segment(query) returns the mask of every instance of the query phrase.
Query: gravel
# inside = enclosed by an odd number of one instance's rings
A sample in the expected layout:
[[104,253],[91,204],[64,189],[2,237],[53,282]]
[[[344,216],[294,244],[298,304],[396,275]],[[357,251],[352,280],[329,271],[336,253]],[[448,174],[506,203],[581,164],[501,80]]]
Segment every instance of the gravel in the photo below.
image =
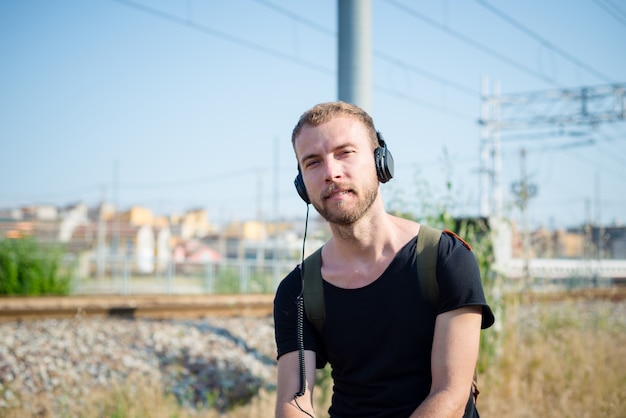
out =
[[164,388],[174,394],[182,404],[190,408],[205,406],[209,400],[214,408],[224,411],[235,404],[250,400],[261,388],[272,389],[276,378],[275,344],[272,318],[212,318],[192,320],[163,320],[77,317],[73,319],[60,319],[0,322],[0,416],[5,408],[22,408],[27,411],[35,410],[43,397],[52,405],[62,396],[76,398],[86,395],[95,388],[106,388],[123,383],[130,377],[146,377],[151,381],[162,382]]

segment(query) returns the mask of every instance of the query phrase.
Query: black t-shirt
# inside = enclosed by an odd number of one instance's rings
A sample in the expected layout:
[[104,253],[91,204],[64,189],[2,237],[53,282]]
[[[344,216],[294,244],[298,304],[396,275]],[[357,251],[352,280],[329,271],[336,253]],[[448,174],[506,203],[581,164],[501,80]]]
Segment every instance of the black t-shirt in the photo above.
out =
[[[323,335],[318,335],[313,326],[305,319],[304,328],[304,348],[316,352],[319,368],[328,361],[331,365],[334,384],[332,405],[329,411],[331,417],[345,417],[376,418],[409,416],[429,394],[431,383],[431,352],[436,314],[472,305],[483,306],[483,329],[494,323],[493,313],[486,303],[477,263],[473,254],[460,240],[443,233],[438,249],[437,278],[439,289],[439,302],[436,310],[423,298],[416,275],[416,237],[402,248],[382,275],[368,286],[355,289],[343,289],[323,281],[326,312]],[[296,268],[279,284],[274,303],[274,317],[278,356],[297,350],[297,312],[296,299],[301,289],[300,271]],[[478,417],[468,389],[468,403],[464,417]]]

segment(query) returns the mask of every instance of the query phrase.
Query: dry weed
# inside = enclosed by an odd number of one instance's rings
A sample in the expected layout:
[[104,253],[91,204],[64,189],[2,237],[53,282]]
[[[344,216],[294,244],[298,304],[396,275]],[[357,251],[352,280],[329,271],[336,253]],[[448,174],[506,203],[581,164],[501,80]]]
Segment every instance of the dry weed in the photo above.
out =
[[491,364],[480,378],[483,390],[479,403],[479,409],[483,417],[583,417],[622,418],[626,409],[626,393],[623,389],[626,385],[626,327],[624,321],[624,302],[618,304],[607,302],[571,302],[566,301],[519,309],[530,309],[534,313],[524,321],[514,312],[508,316],[506,337],[502,344],[501,357]]

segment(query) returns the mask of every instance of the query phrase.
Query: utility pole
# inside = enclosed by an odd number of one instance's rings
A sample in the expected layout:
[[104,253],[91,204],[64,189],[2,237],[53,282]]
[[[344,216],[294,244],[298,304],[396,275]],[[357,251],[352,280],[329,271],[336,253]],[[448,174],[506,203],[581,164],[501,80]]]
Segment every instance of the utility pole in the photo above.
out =
[[257,219],[260,230],[260,238],[258,243],[256,247],[256,256],[257,264],[260,268],[263,266],[265,257],[264,256],[267,234],[267,228],[266,219],[264,219],[263,204],[263,169],[257,169],[257,185],[256,189],[257,193]]
[[104,208],[106,197],[106,187],[102,186],[102,194],[98,216],[97,244],[97,277],[99,281],[104,277],[105,267],[105,256],[106,234],[106,226],[104,216]]
[[530,287],[531,280],[530,269],[530,254],[531,250],[530,233],[530,229],[528,217],[528,200],[537,195],[537,185],[529,183],[526,168],[526,151],[523,147],[520,151],[520,181],[512,183],[512,191],[516,198],[516,202],[522,213],[523,225],[522,237],[523,241],[524,268],[523,277],[523,283],[526,288]]
[[274,173],[273,202],[273,208],[272,219],[274,223],[278,223],[279,213],[279,177],[280,147],[279,138],[275,136],[274,141],[274,151],[273,155],[274,165],[273,175]]
[[114,278],[117,276],[118,272],[121,272],[121,253],[120,249],[121,245],[121,216],[119,196],[119,164],[117,160],[114,162],[113,183],[115,206],[113,225],[111,251],[113,258],[111,273]]
[[257,167],[256,172],[256,181],[257,179],[256,196],[257,213],[256,215],[257,221],[262,222],[264,221],[263,217],[263,207],[262,209],[263,201],[263,170]]
[[501,99],[500,84],[496,81],[491,95],[488,77],[483,77],[481,84],[481,141],[480,145],[481,169],[481,188],[480,214],[485,217],[494,217],[499,219],[503,218],[503,196],[501,183],[502,161],[500,122],[501,118],[501,109],[500,105]]
[[600,265],[603,258],[604,230],[601,223],[601,215],[600,192],[600,175],[597,171],[594,176],[594,185],[595,193],[594,193],[596,212],[596,223],[598,230],[597,229],[596,246],[596,267],[593,276],[594,287],[598,287],[600,276]]
[[[489,128],[483,123],[481,128],[480,151],[480,202],[480,209],[479,213],[484,217],[488,217],[491,213],[490,206],[490,190],[489,186],[490,178],[490,137]],[[491,120],[491,108],[486,99],[490,96],[489,83],[487,77],[483,77],[481,81],[481,121],[486,121]]]

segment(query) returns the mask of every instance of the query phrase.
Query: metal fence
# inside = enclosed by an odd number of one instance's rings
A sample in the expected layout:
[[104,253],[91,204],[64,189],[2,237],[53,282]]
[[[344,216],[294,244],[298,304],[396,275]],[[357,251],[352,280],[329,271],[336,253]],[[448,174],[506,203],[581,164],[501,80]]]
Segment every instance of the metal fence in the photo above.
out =
[[[135,256],[113,257],[77,257],[67,256],[64,263],[71,270],[73,294],[260,294],[274,293],[281,280],[298,265],[299,260],[247,259],[225,259],[215,262],[161,262],[156,260],[149,263]],[[513,287],[526,283],[545,290],[555,287],[560,288],[587,287],[609,287],[626,283],[626,260],[604,260],[600,262],[581,260],[531,259],[528,270],[529,278],[524,279],[522,261],[515,259],[499,272],[505,277],[508,285]]]
[[76,258],[66,257],[66,265],[72,270],[72,294],[210,294],[273,293],[282,279],[299,263],[295,260],[265,260],[229,259],[213,262],[192,263],[188,262],[156,262],[149,269],[134,257],[108,257],[105,261],[94,258]]

